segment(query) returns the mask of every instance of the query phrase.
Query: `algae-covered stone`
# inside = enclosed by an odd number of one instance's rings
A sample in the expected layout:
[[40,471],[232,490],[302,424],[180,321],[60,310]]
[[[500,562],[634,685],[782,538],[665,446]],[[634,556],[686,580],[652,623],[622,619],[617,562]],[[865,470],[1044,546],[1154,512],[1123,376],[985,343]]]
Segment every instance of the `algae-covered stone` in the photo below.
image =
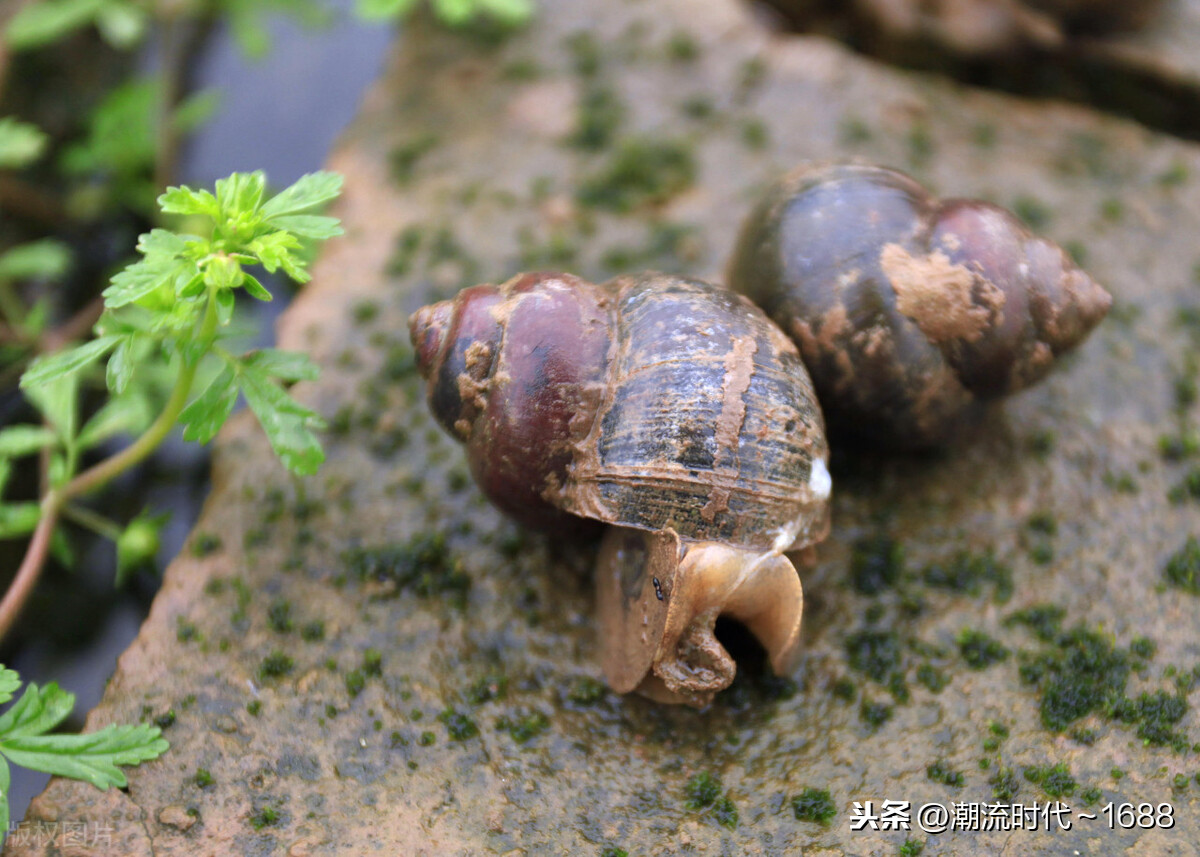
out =
[[[128,791],[101,793],[82,783],[54,780],[7,844],[8,855],[73,853],[65,838],[89,830],[88,854],[795,854],[994,853],[1195,854],[1200,812],[1196,756],[1200,599],[1163,570],[1200,530],[1195,500],[1169,497],[1197,456],[1198,405],[1177,394],[1196,369],[1200,149],[1079,108],[989,95],[875,65],[821,39],[769,39],[735,0],[543,3],[530,29],[497,47],[413,28],[328,166],[348,179],[337,209],[348,235],[330,246],[279,330],[282,347],[309,349],[324,372],[297,395],[329,417],[328,460],[318,476],[296,483],[279,469],[252,420],[235,420],[217,443],[213,491],[191,545],[179,558],[87,727],[174,715],[168,755],[130,771]],[[850,156],[907,169],[942,195],[980,196],[1040,214],[1042,232],[1071,248],[1117,301],[1112,316],[1058,373],[997,409],[983,427],[935,457],[882,459],[835,449],[833,533],[805,574],[804,664],[791,676],[772,677],[739,649],[740,678],[704,712],[611,694],[600,685],[589,569],[597,547],[524,533],[487,506],[469,479],[462,452],[428,418],[407,341],[407,313],[462,286],[549,262],[597,280],[635,263],[718,279],[754,192],[798,161]],[[1046,802],[1048,785],[1076,810],[1071,829],[951,831],[851,828],[856,804]],[[1171,804],[1174,828],[1109,830],[1101,809],[1106,803]],[[617,164],[645,140],[685,147],[664,182]],[[581,148],[578,109],[599,86],[621,105],[611,138],[590,129]],[[580,192],[602,176],[635,176],[634,190],[613,197]],[[392,157],[416,139],[437,139],[395,177]],[[1182,184],[1157,178],[1181,163]]]

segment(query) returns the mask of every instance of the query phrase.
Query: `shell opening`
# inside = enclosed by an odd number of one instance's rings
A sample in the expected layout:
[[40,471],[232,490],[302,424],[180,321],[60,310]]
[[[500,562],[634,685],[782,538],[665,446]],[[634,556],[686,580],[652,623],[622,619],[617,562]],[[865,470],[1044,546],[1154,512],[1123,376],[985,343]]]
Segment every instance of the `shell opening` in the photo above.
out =
[[606,535],[597,571],[597,579],[605,673],[612,687],[619,692],[637,691],[659,701],[704,706],[733,680],[737,665],[713,632],[719,616],[736,620],[760,642],[776,674],[791,669],[798,648],[803,599],[799,577],[790,561],[777,551],[760,552],[712,542],[684,542],[671,529],[658,534],[615,527]]

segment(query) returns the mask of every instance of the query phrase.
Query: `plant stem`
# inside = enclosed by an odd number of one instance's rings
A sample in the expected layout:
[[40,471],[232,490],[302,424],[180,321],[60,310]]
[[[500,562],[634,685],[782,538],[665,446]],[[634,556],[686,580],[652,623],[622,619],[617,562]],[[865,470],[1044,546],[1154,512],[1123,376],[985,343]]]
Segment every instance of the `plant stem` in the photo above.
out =
[[113,521],[91,510],[81,506],[69,504],[62,507],[62,516],[66,519],[70,520],[103,537],[115,542],[121,535],[121,527]]
[[[49,490],[42,501],[42,514],[17,573],[0,603],[0,640],[11,628],[31,593],[45,563],[55,525],[67,502],[99,488],[121,473],[144,460],[167,438],[187,403],[198,366],[198,360],[192,364],[182,363],[174,388],[162,411],[145,433],[128,447],[75,476],[63,486]],[[215,294],[211,289],[198,336],[200,342],[211,341],[218,324]]]

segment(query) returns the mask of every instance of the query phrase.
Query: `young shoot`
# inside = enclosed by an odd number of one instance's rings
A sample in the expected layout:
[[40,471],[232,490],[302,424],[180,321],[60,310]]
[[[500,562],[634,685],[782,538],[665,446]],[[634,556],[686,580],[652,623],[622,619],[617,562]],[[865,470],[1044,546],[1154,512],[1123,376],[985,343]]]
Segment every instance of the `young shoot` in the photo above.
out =
[[[32,535],[23,563],[0,605],[0,638],[8,630],[28,595],[54,542],[55,526],[62,517],[117,540],[123,573],[136,558],[130,546],[156,544],[150,517],[141,515],[126,529],[77,502],[146,458],[182,423],[184,439],[207,444],[226,421],[241,394],[285,466],[300,476],[314,473],[325,455],[313,431],[322,427],[320,417],[287,394],[290,383],[316,378],[317,369],[304,354],[266,348],[237,354],[226,347],[239,289],[258,300],[271,301],[272,295],[248,267],[283,272],[297,283],[307,282],[311,243],[342,234],[337,219],[315,213],[340,193],[342,177],[325,171],[307,175],[269,199],[263,172],[237,173],[217,182],[215,192],[173,186],[157,199],[163,213],[181,216],[192,233],[155,229],[139,238],[140,259],[115,275],[103,294],[104,308],[90,342],[34,360],[21,378],[21,389],[43,418],[40,425],[16,425],[0,431],[0,497],[13,460],[37,454],[46,464],[46,491],[39,502],[0,503],[0,539]],[[86,421],[80,419],[80,380],[98,371],[101,363],[108,400]],[[115,436],[133,434],[133,442],[93,465],[82,469],[84,455]]]

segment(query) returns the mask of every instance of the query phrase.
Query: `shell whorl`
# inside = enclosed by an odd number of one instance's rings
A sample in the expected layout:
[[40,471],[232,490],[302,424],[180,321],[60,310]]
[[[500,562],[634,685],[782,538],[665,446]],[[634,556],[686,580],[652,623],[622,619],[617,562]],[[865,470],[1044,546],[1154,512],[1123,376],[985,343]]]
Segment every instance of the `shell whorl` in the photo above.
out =
[[959,199],[936,200],[907,175],[878,166],[837,164],[806,167],[785,176],[769,192],[745,223],[730,269],[729,284],[758,302],[798,343],[831,426],[895,446],[925,446],[943,441],[975,401],[1014,392],[1039,380],[1051,369],[1055,357],[1077,345],[1106,314],[1112,299],[1052,243],[1031,234],[1010,212],[985,202]]

